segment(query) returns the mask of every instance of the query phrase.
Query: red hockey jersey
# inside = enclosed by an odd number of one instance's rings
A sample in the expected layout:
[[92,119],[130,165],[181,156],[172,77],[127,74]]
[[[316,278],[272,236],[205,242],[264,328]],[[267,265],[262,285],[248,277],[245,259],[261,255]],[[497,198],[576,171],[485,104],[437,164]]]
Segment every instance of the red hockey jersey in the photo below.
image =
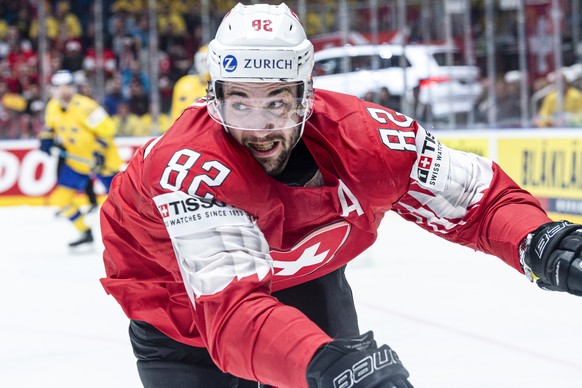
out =
[[322,276],[350,261],[375,242],[378,227],[386,211],[393,210],[422,227],[449,240],[495,255],[520,271],[517,246],[523,237],[548,219],[536,200],[512,181],[494,162],[481,157],[447,148],[411,118],[353,97],[320,90],[315,92],[315,110],[305,126],[303,139],[318,167],[324,183],[321,187],[289,187],[268,176],[251,154],[207,115],[204,103],[188,108],[165,134],[142,147],[125,170],[115,178],[101,213],[106,278],[102,279],[103,287],[118,301],[129,318],[146,321],[177,341],[207,348],[218,366],[231,374],[281,387],[306,387],[305,370],[315,350],[331,339],[296,309],[281,304],[269,293]]

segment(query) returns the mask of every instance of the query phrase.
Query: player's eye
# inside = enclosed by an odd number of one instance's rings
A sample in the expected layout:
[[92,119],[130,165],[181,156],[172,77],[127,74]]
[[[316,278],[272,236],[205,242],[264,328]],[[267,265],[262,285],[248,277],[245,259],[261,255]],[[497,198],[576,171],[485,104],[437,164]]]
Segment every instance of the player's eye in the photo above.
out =
[[267,109],[278,109],[282,108],[286,105],[284,101],[280,100],[271,100],[273,101],[269,101],[267,105]]
[[241,102],[235,102],[231,103],[231,105],[232,108],[237,111],[245,111],[249,109],[249,107],[248,105]]

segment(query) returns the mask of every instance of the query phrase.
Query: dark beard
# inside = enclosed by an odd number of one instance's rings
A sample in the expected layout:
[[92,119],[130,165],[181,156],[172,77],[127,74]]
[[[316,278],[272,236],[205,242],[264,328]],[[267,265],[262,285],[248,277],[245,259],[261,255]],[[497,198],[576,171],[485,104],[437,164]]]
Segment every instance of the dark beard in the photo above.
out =
[[[267,174],[271,176],[276,176],[285,170],[290,157],[294,148],[299,141],[300,131],[295,131],[290,139],[290,148],[284,150],[276,159],[266,158],[256,158],[257,162],[261,165]],[[278,141],[282,144],[284,144],[282,138],[278,136],[273,136],[263,140],[274,141]],[[246,142],[252,142],[256,139],[249,138]]]
[[268,175],[272,176],[276,176],[280,174],[285,168],[288,162],[292,150],[286,150],[281,153],[278,158],[274,160],[270,158],[256,158],[257,162],[261,165]]

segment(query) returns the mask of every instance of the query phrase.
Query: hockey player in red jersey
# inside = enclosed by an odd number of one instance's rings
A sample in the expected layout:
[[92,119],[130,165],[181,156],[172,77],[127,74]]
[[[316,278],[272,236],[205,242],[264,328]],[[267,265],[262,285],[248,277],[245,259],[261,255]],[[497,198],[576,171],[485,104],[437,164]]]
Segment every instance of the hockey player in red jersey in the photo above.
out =
[[534,198],[515,184],[492,160],[447,148],[410,117],[348,95],[312,89],[313,48],[296,16],[284,5],[237,5],[225,16],[208,50],[210,80],[207,98],[186,109],[169,130],[140,149],[125,171],[116,177],[101,212],[106,275],[101,284],[117,300],[130,320],[130,337],[144,387],[256,387],[258,382],[266,386],[294,388],[349,387],[412,387],[408,372],[390,346],[375,343],[371,330],[361,334],[350,289],[344,275],[345,265],[374,243],[382,216],[390,210],[447,240],[495,255],[545,288],[581,294],[582,225],[551,221]]

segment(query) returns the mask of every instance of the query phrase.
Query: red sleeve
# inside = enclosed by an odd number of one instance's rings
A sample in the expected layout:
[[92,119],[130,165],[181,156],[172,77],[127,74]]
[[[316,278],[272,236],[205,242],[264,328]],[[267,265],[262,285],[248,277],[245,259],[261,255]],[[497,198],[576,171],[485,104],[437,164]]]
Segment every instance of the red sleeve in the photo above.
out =
[[493,163],[494,173],[494,178],[481,206],[461,233],[458,238],[467,239],[474,242],[476,249],[499,257],[508,264],[523,273],[523,271],[519,262],[518,247],[525,236],[542,224],[551,221],[537,200],[528,192],[522,189],[497,165]]
[[246,378],[277,386],[284,382],[285,386],[301,388],[306,386],[306,372],[308,364],[317,349],[332,339],[297,309],[278,302],[275,298],[268,295],[264,289],[257,289],[257,278],[249,277],[231,283],[227,289],[217,294],[205,296],[196,299],[195,320],[204,341],[213,359],[222,370]]
[[393,209],[406,219],[415,222],[425,229],[446,239],[498,257],[518,271],[522,271],[519,261],[518,246],[525,236],[540,225],[550,220],[538,201],[529,193],[520,187],[495,163],[488,159],[472,154],[448,148],[418,125],[415,142],[417,157],[411,169],[408,191],[394,205]]

